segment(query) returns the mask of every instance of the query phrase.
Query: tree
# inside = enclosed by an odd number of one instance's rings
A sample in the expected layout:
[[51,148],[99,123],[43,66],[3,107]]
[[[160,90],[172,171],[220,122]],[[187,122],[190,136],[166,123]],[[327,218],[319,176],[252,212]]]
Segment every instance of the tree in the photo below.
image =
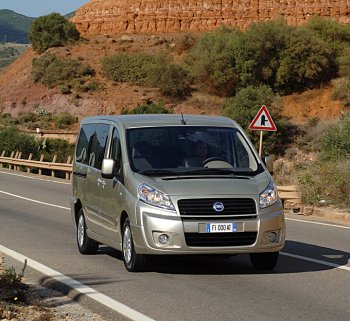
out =
[[41,53],[45,52],[48,48],[52,47],[63,46],[71,42],[77,41],[79,39],[80,35],[76,28],[74,24],[69,22],[66,18],[57,13],[53,13],[48,15],[40,17],[34,21],[31,27],[29,34],[29,38],[32,44],[33,48],[36,52]]

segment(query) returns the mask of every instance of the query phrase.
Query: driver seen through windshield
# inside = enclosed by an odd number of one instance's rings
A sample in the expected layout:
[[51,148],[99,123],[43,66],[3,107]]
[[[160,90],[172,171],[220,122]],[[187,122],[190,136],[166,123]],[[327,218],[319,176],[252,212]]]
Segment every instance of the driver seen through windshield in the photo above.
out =
[[182,173],[188,170],[203,168],[218,168],[231,169],[240,172],[255,172],[258,168],[258,164],[255,157],[241,133],[236,128],[190,126],[172,127],[153,127],[130,129],[127,130],[127,142],[129,159],[131,167],[135,172],[141,172],[149,170],[165,170],[178,171]]

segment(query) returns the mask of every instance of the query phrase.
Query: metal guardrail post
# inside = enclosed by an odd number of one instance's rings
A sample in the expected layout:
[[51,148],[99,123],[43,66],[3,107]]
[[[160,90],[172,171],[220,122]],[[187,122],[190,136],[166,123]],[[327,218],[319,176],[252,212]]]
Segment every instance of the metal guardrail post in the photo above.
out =
[[[34,154],[30,153],[28,159],[29,161],[32,160],[33,155]],[[27,173],[30,173],[30,167],[27,167]]]
[[[44,154],[41,154],[39,162],[43,162],[44,158]],[[39,173],[37,174],[42,175],[42,168],[39,167]]]

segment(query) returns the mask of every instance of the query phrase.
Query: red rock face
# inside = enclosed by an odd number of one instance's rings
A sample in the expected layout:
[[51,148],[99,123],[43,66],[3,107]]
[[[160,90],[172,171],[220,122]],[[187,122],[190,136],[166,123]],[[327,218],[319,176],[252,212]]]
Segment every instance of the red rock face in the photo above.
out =
[[223,24],[244,28],[248,26],[251,22],[269,20],[282,15],[288,23],[298,25],[303,23],[313,15],[330,17],[341,23],[350,23],[350,0],[90,0],[87,4],[78,9],[75,16],[72,20],[83,35],[90,36],[102,34],[109,35],[124,33],[159,33],[189,31],[198,31],[211,30]]

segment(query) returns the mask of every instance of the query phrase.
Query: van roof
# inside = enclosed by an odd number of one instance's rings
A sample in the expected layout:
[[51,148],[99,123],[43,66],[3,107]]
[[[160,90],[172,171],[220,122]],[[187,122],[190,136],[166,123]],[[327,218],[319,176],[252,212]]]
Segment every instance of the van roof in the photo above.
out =
[[181,115],[178,114],[140,114],[136,115],[131,115],[109,116],[99,116],[84,118],[82,123],[89,123],[97,121],[103,121],[103,120],[116,122],[126,128],[151,127],[165,126],[184,125],[182,121],[184,120],[187,125],[202,126],[237,127],[237,124],[232,120],[226,117],[216,116]]

